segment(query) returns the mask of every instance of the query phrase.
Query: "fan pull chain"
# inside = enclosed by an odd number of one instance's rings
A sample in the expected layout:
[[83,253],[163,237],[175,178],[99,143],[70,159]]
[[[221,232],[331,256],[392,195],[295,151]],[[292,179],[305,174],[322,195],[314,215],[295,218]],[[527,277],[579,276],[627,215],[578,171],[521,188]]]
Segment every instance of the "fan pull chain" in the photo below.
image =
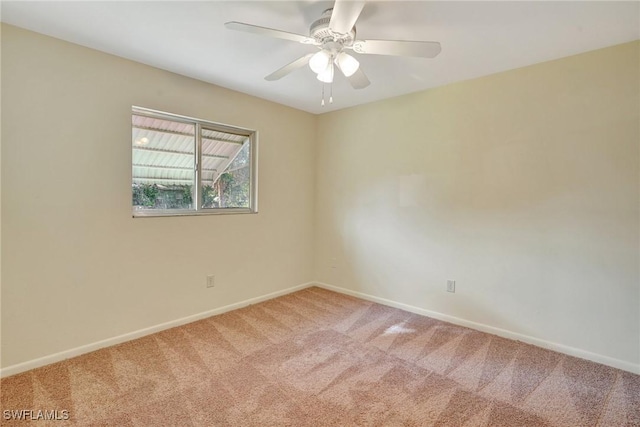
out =
[[324,92],[325,90],[325,86],[323,82],[322,87],[322,95],[321,106],[324,107],[325,103],[325,98],[324,100],[325,96]]
[[[332,94],[333,90],[333,77],[330,82],[330,92],[329,103],[332,104],[333,102],[333,98]],[[330,64],[332,77],[334,74],[334,57],[332,56]]]

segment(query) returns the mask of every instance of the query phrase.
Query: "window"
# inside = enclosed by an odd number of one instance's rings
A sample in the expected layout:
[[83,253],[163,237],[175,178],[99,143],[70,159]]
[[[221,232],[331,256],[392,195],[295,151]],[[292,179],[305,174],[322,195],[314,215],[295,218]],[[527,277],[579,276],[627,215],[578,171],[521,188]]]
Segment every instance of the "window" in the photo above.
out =
[[256,161],[257,135],[254,131],[136,107],[132,108],[132,196],[133,216],[157,216],[232,213],[257,213],[256,180]]

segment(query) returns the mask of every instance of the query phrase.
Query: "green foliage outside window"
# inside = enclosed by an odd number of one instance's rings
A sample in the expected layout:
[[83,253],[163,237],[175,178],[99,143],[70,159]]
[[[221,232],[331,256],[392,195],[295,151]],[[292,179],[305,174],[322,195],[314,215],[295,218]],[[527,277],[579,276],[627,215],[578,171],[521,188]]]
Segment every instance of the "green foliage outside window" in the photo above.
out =
[[[219,176],[212,185],[203,185],[201,191],[202,208],[248,208],[250,201],[250,167],[249,144],[245,144],[236,157],[229,165],[224,173]],[[168,185],[142,183],[133,185],[133,206],[140,209],[193,209],[192,202],[192,185]]]
[[192,186],[188,185],[177,185],[167,186],[155,184],[133,184],[133,206],[148,209],[181,209],[190,208],[192,203]]
[[220,175],[212,185],[203,185],[202,190],[202,202],[204,208],[242,208],[249,207],[250,190],[249,186],[250,182],[250,171],[249,144],[245,144],[236,157],[229,165],[224,173]]

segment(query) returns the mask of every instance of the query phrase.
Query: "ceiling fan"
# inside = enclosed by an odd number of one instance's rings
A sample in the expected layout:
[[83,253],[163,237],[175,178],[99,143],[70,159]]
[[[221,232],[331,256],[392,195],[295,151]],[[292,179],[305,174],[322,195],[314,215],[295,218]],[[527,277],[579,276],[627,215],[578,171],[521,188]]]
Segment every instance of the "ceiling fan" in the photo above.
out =
[[362,40],[356,38],[355,24],[365,5],[365,1],[336,0],[333,8],[325,10],[321,16],[310,25],[309,36],[233,21],[224,24],[229,29],[273,37],[297,42],[318,47],[318,52],[306,54],[265,77],[269,81],[277,80],[308,64],[317,75],[317,79],[326,83],[333,83],[334,67],[339,69],[354,89],[363,89],[371,83],[354,57],[346,52],[350,50],[359,54],[387,55],[432,58],[438,55],[441,50],[440,43],[431,41]]

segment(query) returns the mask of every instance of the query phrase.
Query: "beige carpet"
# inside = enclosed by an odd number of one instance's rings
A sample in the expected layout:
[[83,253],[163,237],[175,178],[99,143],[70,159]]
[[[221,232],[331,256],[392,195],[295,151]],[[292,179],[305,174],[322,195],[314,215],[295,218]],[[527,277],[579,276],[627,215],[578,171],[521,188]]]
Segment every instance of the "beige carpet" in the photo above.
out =
[[189,426],[352,426],[640,426],[640,376],[568,356],[321,289],[311,288],[288,295],[1,380],[2,425],[28,425],[23,421],[5,421],[6,410],[35,410],[30,416],[37,417],[37,410],[68,411],[69,421],[36,421],[32,425]]

